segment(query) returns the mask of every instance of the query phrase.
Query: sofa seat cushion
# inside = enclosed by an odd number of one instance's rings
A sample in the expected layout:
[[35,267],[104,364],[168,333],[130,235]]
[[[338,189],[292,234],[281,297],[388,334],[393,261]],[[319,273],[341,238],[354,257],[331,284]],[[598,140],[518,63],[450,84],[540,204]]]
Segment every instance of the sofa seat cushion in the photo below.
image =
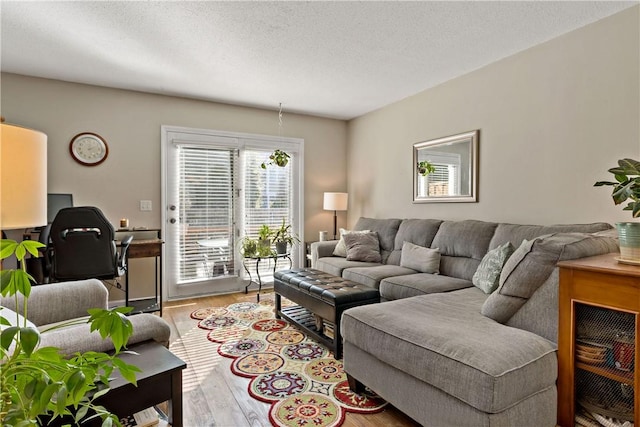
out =
[[384,278],[380,283],[379,289],[382,298],[386,300],[393,300],[434,293],[448,292],[466,288],[473,286],[471,281],[448,276],[423,273],[417,273],[406,275],[397,275]]
[[349,280],[368,286],[375,289],[379,289],[381,280],[389,277],[415,274],[416,270],[395,265],[377,265],[379,266],[367,267],[353,267],[345,269],[342,274],[342,278]]
[[347,268],[358,267],[373,267],[382,265],[381,263],[377,263],[357,261],[350,261],[345,258],[332,256],[333,257],[323,257],[318,259],[314,268],[339,277],[342,277],[343,270]]
[[554,385],[557,377],[556,345],[533,333],[506,326],[483,316],[479,312],[486,296],[481,290],[474,287],[460,291],[422,296],[349,309],[343,314],[342,331],[344,340],[354,345],[378,359],[486,413],[498,413]]

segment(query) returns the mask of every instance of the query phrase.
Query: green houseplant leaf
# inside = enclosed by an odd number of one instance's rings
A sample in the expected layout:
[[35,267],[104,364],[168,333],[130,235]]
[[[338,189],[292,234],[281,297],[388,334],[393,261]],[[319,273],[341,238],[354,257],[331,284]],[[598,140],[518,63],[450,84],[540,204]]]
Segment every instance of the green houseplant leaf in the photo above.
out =
[[618,160],[618,166],[611,168],[607,171],[614,175],[615,181],[598,181],[593,186],[612,186],[612,198],[615,205],[619,205],[628,200],[630,200],[623,210],[631,211],[633,219],[640,217],[640,162],[629,158]]
[[[0,334],[0,421],[3,426],[34,426],[64,416],[71,416],[77,426],[88,419],[100,417],[103,426],[120,425],[118,418],[103,407],[92,402],[109,391],[109,378],[114,369],[118,370],[125,380],[135,383],[135,373],[141,371],[136,367],[125,363],[118,358],[118,354],[126,345],[133,332],[132,324],[125,314],[130,312],[133,308],[119,307],[111,310],[91,309],[89,320],[79,319],[57,325],[49,330],[80,323],[90,323],[90,330],[99,332],[102,338],[112,338],[115,350],[114,354],[95,352],[78,353],[68,359],[55,347],[39,347],[41,332],[25,325],[11,326],[0,310],[0,324],[7,326]],[[26,271],[25,257],[28,253],[37,258],[41,243],[33,241],[18,242],[4,238],[0,243],[0,259],[6,259],[14,255],[23,268],[0,271],[0,290],[3,297],[14,297],[17,305],[19,293],[24,296],[21,312],[27,318],[27,305],[33,279]]]

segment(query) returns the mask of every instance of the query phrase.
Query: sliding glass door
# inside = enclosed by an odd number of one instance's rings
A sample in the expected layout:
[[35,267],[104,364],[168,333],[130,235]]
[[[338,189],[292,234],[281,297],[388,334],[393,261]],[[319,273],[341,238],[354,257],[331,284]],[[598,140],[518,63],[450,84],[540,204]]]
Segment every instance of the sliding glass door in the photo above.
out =
[[[206,294],[233,292],[243,289],[247,282],[242,256],[238,252],[241,236],[256,237],[258,228],[264,224],[274,227],[280,225],[283,219],[292,225],[295,232],[299,234],[301,213],[301,189],[300,181],[302,141],[276,139],[267,137],[211,131],[163,127],[163,169],[164,181],[163,202],[166,208],[163,218],[165,245],[165,287],[168,298],[180,298]],[[285,168],[275,166],[264,169],[259,166],[267,160],[274,147],[286,149],[293,158]],[[268,281],[273,267],[264,262],[260,274]],[[300,257],[298,251],[292,254],[295,263]]]

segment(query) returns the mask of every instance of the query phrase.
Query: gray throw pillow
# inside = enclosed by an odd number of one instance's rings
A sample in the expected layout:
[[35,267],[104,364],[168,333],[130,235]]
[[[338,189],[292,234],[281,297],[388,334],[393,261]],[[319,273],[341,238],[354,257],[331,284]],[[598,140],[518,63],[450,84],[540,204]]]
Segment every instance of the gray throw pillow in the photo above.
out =
[[340,239],[333,251],[333,256],[346,257],[347,255],[347,250],[344,238],[344,235],[352,233],[368,233],[371,231],[369,230],[354,231],[343,229],[345,228],[340,228]]
[[472,278],[473,285],[477,287],[487,294],[490,294],[498,288],[501,273],[504,265],[508,259],[513,253],[515,249],[511,243],[508,242],[490,251],[484,256]]
[[400,262],[401,267],[409,268],[424,273],[439,274],[439,268],[441,256],[439,248],[432,249],[416,245],[410,242],[404,241],[403,243]]
[[343,235],[346,247],[346,259],[350,261],[381,262],[380,246],[377,232],[367,232],[365,233],[347,233]]

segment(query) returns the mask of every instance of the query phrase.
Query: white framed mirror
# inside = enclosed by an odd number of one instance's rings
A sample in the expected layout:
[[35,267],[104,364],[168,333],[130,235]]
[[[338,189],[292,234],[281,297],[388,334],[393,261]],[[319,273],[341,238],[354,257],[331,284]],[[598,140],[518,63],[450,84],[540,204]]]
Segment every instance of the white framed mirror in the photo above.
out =
[[479,137],[479,130],[472,131],[446,137],[415,143],[413,147],[413,164],[414,168],[413,179],[413,203],[449,202],[477,202],[478,151]]

